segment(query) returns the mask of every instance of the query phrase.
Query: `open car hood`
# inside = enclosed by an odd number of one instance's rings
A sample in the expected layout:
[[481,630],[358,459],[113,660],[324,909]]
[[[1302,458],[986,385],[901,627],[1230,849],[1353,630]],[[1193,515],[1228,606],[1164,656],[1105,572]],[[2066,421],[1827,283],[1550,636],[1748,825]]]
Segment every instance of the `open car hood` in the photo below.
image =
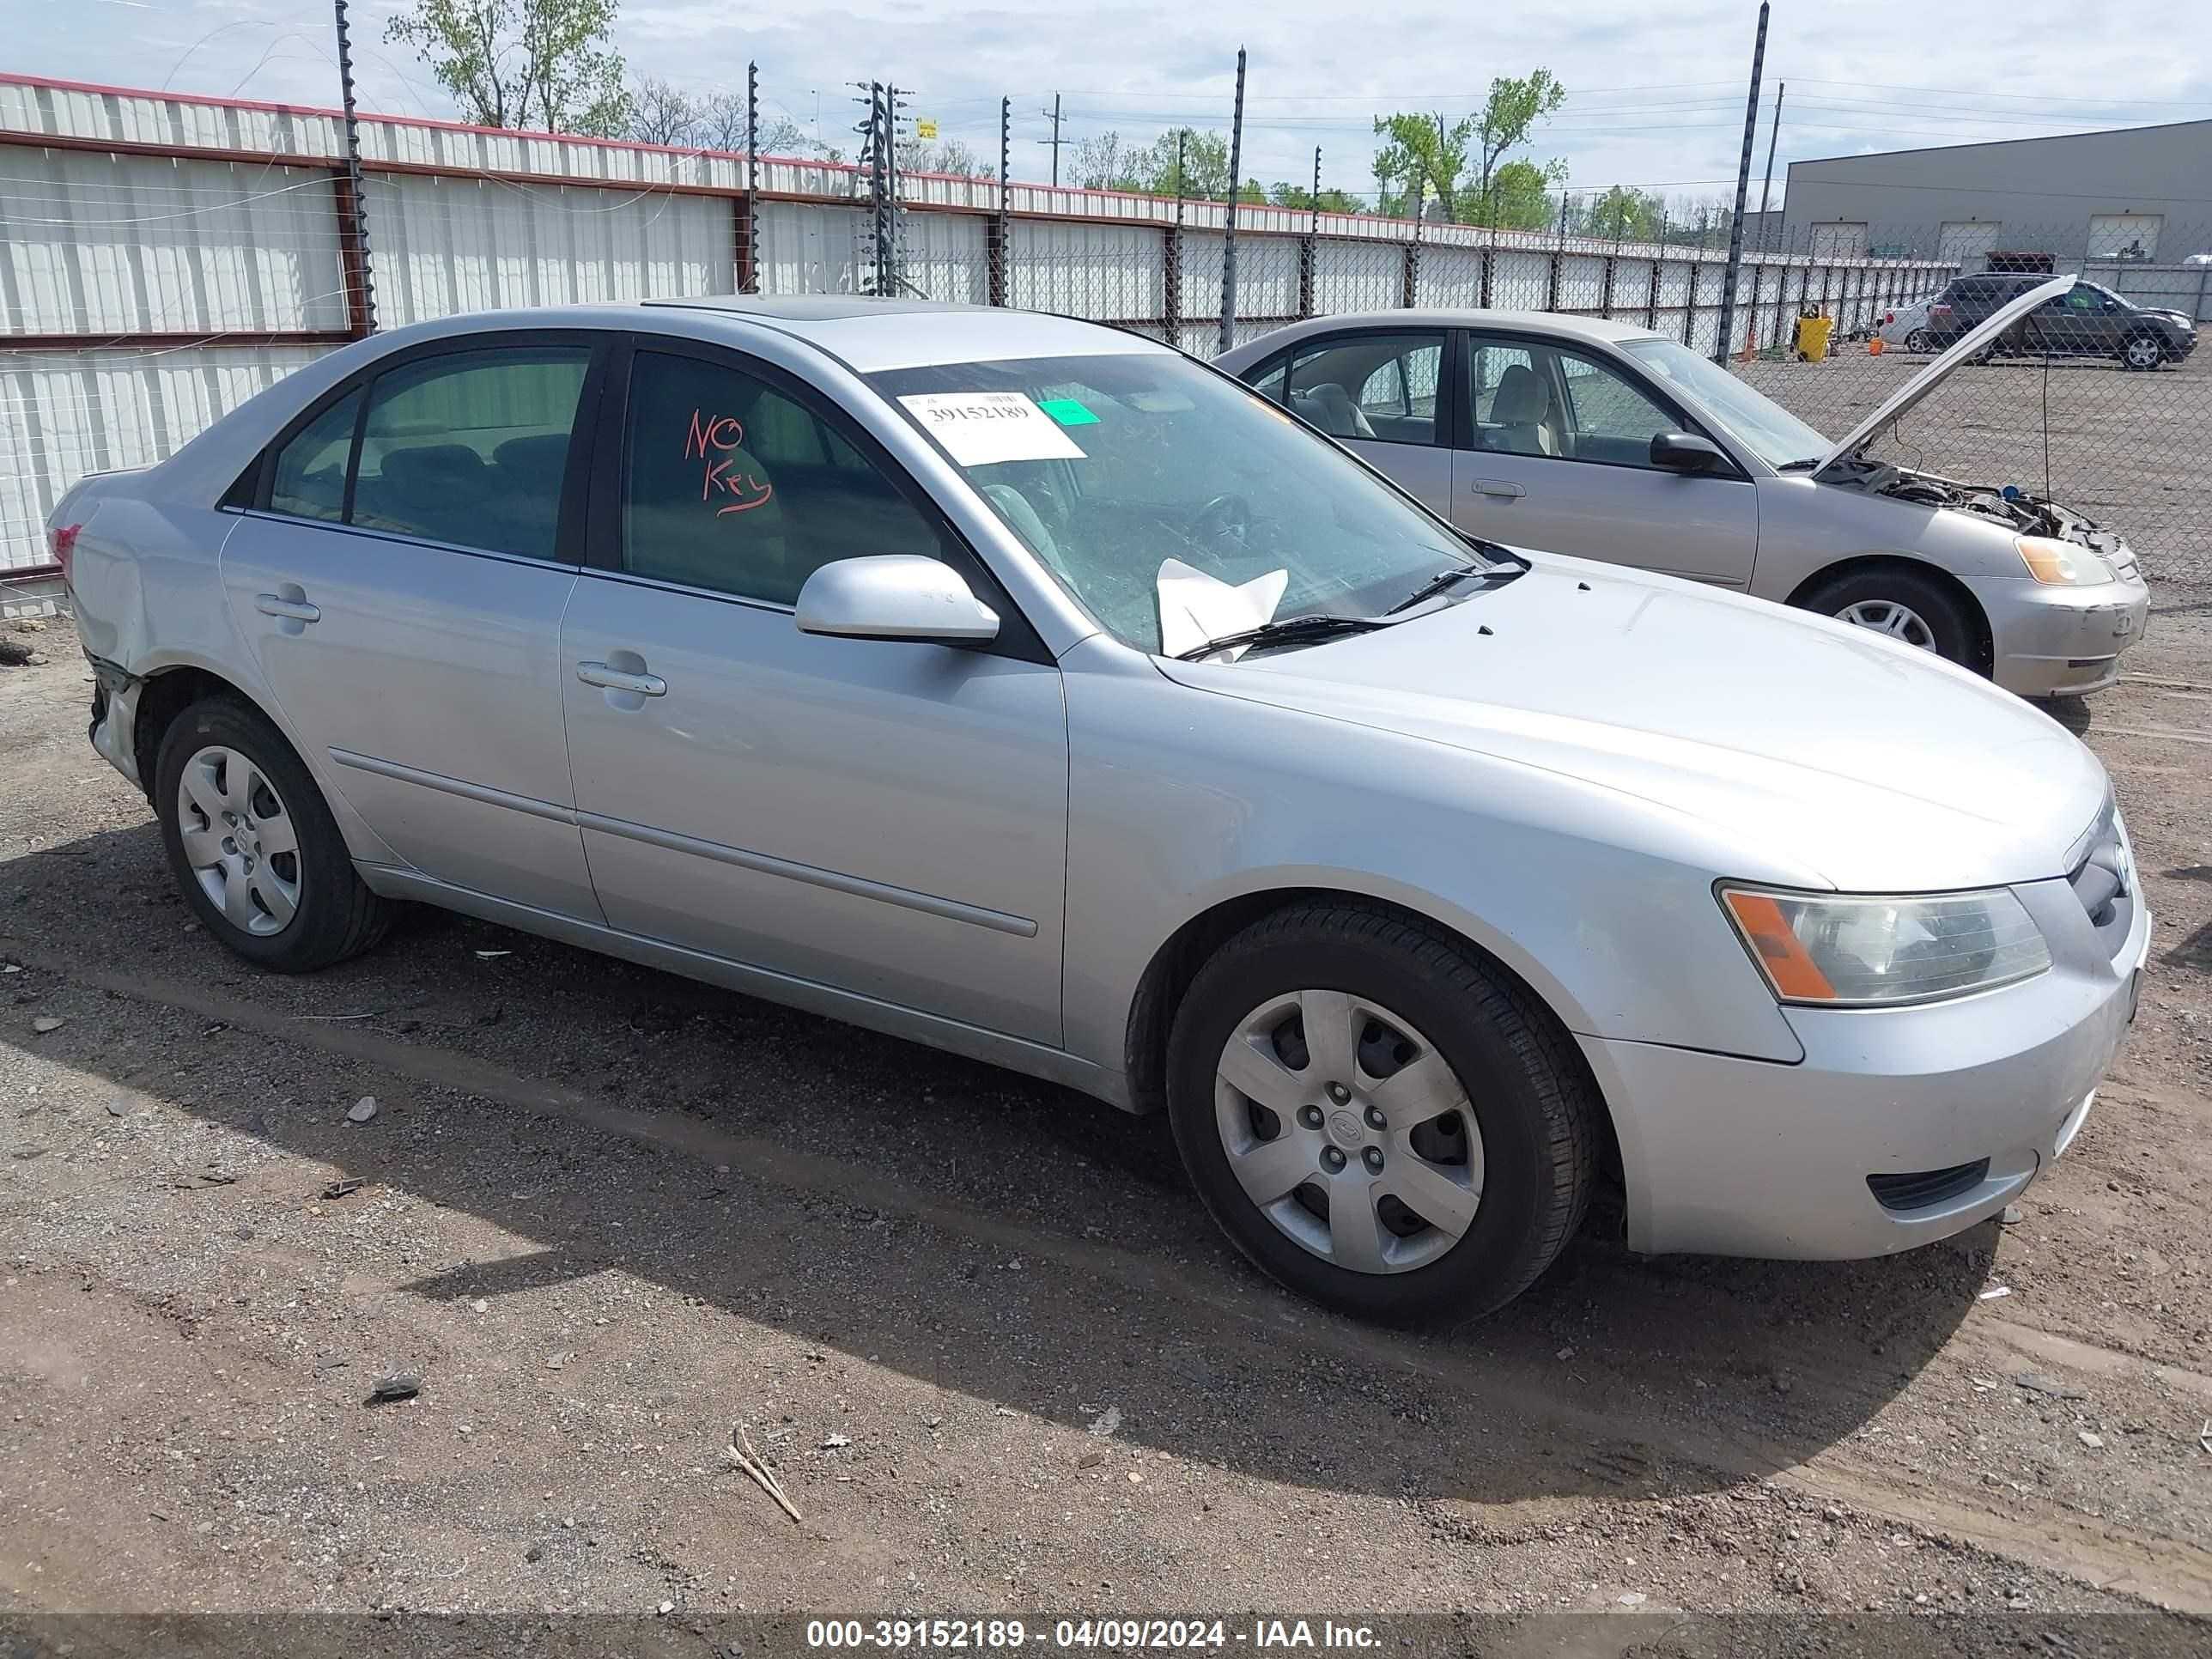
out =
[[1887,432],[1934,390],[1936,386],[2035,307],[2069,291],[2077,279],[2070,274],[2056,277],[2021,294],[1961,337],[1877,406],[1867,418],[1830,448],[1814,471],[1815,477],[1842,460],[1855,458]]

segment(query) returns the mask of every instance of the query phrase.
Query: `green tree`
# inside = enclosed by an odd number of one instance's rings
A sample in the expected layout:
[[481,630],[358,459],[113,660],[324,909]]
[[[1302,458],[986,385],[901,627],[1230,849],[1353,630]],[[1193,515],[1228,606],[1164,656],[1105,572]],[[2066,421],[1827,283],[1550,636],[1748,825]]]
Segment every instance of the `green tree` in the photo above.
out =
[[[1553,114],[1565,100],[1566,92],[1548,69],[1539,67],[1524,77],[1494,77],[1481,112],[1470,118],[1475,173],[1471,222],[1503,224],[1499,173],[1507,154],[1527,143],[1535,125]],[[1564,162],[1543,163],[1543,174],[1547,182],[1559,182],[1566,177]]]
[[[1185,128],[1163,132],[1148,149],[1134,153],[1131,165],[1133,187],[1161,195],[1181,194],[1194,199],[1219,201],[1227,199],[1230,179],[1228,137],[1215,131]],[[1178,173],[1178,140],[1181,143],[1181,162]]]
[[1475,131],[1475,118],[1469,116],[1447,126],[1441,114],[1399,113],[1374,118],[1373,131],[1389,140],[1376,154],[1373,172],[1383,194],[1401,198],[1417,198],[1441,204],[1447,219],[1458,219],[1458,181],[1468,163],[1470,142]]
[[1486,207],[1474,222],[1503,228],[1542,230],[1554,222],[1550,186],[1565,178],[1565,163],[1556,161],[1540,165],[1518,159],[1499,164],[1490,183]]
[[1579,215],[1579,228],[1588,235],[1620,240],[1655,241],[1659,237],[1664,217],[1664,202],[1660,197],[1628,187],[1614,185],[1583,205]]
[[[1316,205],[1313,191],[1308,186],[1281,181],[1270,187],[1267,198],[1273,205],[1308,210]],[[1336,213],[1354,213],[1360,210],[1357,199],[1340,189],[1325,188],[1320,192],[1318,205],[1321,211]]]
[[611,42],[618,0],[411,0],[411,8],[387,21],[385,39],[412,46],[459,104],[465,118],[483,125],[600,137],[622,136],[629,129],[631,95],[624,86],[624,64]]

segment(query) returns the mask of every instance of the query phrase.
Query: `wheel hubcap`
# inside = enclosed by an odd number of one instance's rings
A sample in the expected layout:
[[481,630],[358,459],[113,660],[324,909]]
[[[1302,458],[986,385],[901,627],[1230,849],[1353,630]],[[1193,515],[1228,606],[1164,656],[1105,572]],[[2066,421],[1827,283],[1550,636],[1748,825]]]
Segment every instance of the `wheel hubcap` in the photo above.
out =
[[1316,1256],[1353,1272],[1401,1273],[1435,1261],[1464,1237],[1480,1205],[1484,1164],[1480,1129],[1464,1090],[1449,1064],[1415,1026],[1376,1002],[1340,992],[1307,989],[1271,999],[1246,1015],[1224,1046],[1216,1076],[1216,1122],[1232,1173],[1253,1204],[1285,1235]]
[[270,937],[284,930],[297,912],[301,877],[300,854],[295,824],[284,804],[264,773],[248,757],[228,747],[210,746],[191,756],[180,776],[177,805],[178,821],[185,860],[205,896],[231,925],[253,936]]
[[1936,650],[1936,640],[1931,628],[1917,612],[1899,602],[1886,600],[1867,600],[1847,605],[1835,614],[1840,620],[1897,638],[1923,649]]
[[2147,340],[2138,340],[2130,343],[2127,349],[2129,362],[2138,368],[2153,366],[2158,359],[2160,350],[2154,343]]

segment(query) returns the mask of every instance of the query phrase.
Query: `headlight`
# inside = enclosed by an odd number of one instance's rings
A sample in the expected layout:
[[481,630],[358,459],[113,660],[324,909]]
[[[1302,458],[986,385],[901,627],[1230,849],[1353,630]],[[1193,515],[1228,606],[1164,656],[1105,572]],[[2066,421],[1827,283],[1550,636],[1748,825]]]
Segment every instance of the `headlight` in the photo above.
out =
[[1827,896],[1722,886],[1717,890],[1724,908],[1777,997],[1785,1002],[1844,1006],[1875,1006],[1936,1000],[2027,979],[2050,967],[2048,946],[2018,898],[2007,889],[1930,896]]
[[2015,547],[2035,580],[2048,585],[2099,585],[2116,580],[2112,568],[2102,557],[2077,544],[2048,537],[2016,537]]

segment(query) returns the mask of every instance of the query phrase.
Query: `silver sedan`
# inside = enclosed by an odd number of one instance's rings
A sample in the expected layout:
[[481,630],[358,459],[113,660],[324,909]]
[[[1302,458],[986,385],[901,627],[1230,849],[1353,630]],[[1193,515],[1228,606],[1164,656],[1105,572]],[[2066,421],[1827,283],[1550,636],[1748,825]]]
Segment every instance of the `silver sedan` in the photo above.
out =
[[2038,306],[2063,296],[2075,279],[2062,276],[2017,295],[1880,404],[1846,436],[1832,442],[1734,374],[1680,343],[1638,325],[1553,315],[1474,311],[1395,311],[1297,323],[1226,353],[1219,362],[1301,415],[1466,531],[1509,544],[1628,563],[1814,610],[1896,637],[1979,672],[2023,696],[2094,692],[2118,678],[2122,654],[2141,635],[2150,598],[2127,541],[2077,513],[2002,483],[1964,483],[1869,458],[1869,449],[1936,387]]
[[1139,1112],[1164,1109],[1202,1200],[1255,1262],[1311,1297],[1376,1317],[1465,1317],[1515,1297],[1558,1255],[1601,1182],[1619,1182],[1632,1248],[1816,1256],[1879,1255],[1957,1232],[1996,1212],[2066,1149],[2124,1033],[2150,928],[2105,773],[2066,730],[1984,681],[1891,639],[1661,575],[1471,541],[1237,381],[1131,335],[1041,315],[836,299],[576,308],[454,319],[352,344],[295,373],[150,470],[84,481],[50,520],[95,677],[91,741],[151,801],[175,878],[211,937],[271,970],[313,970],[373,945],[400,900],[432,903],[1000,1063]]

